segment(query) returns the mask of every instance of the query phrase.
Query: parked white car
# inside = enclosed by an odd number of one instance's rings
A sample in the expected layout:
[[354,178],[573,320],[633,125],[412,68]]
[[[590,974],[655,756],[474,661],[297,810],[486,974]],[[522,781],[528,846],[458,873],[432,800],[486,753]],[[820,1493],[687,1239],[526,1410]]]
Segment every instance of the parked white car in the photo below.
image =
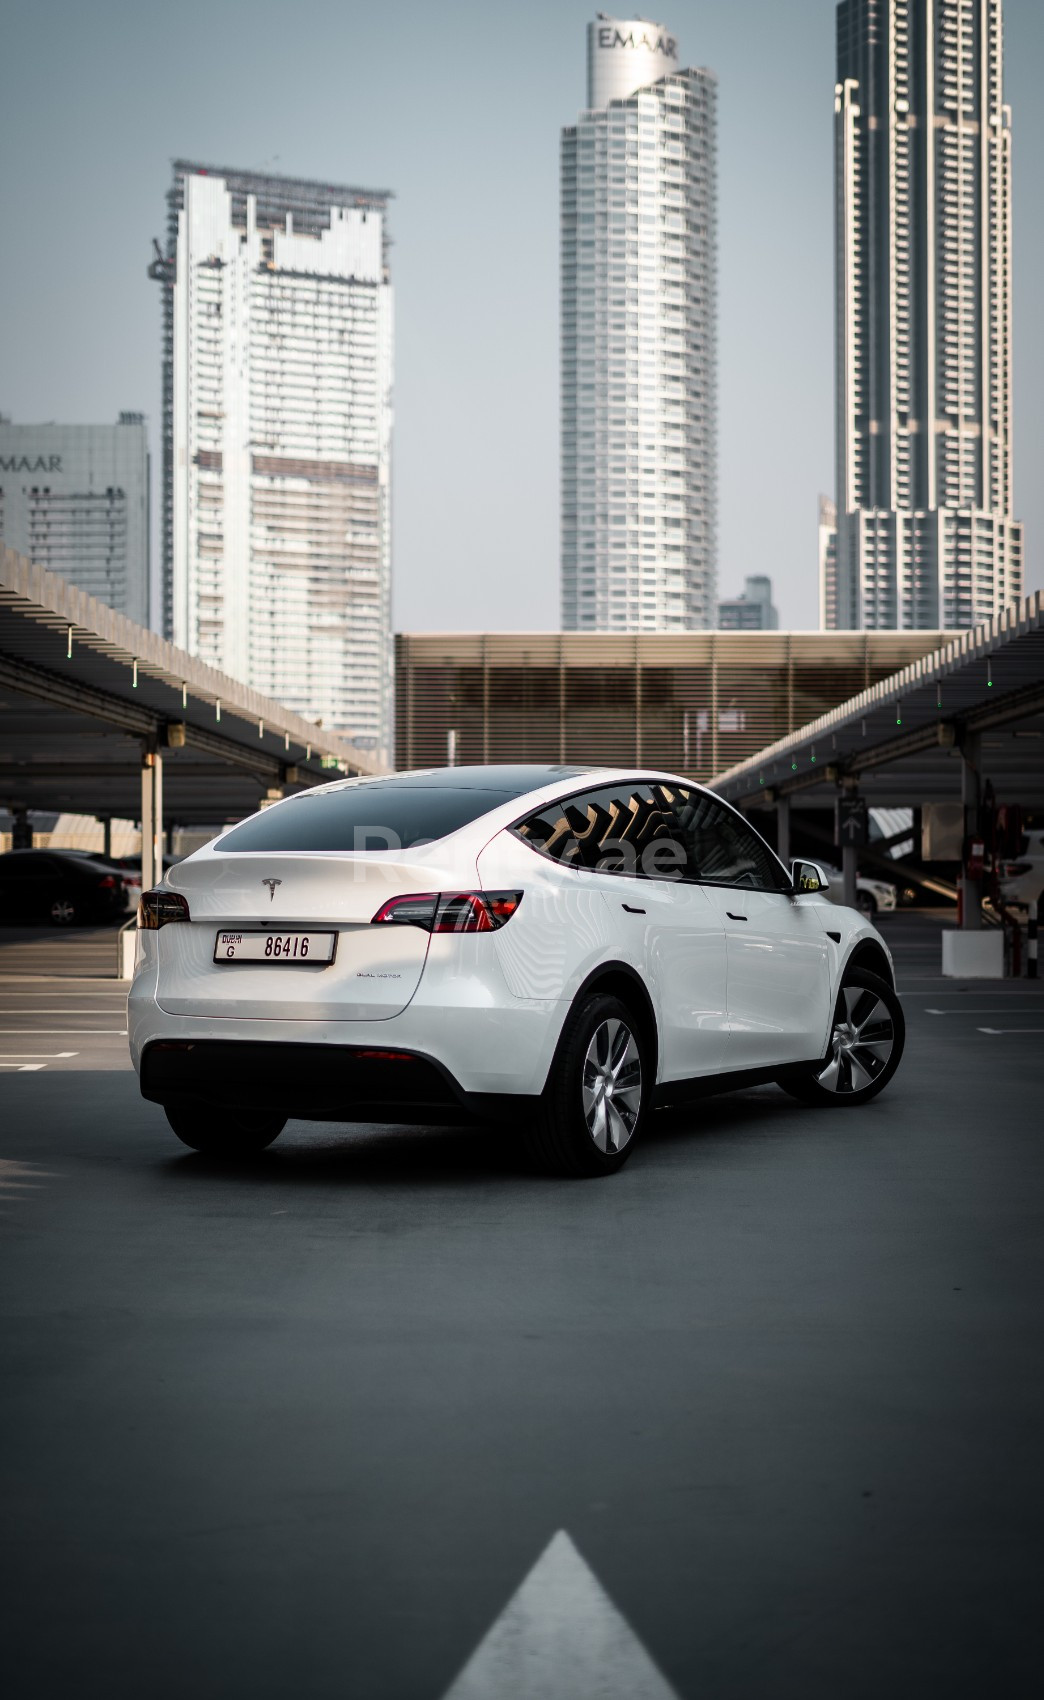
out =
[[828,903],[817,866],[804,862],[788,871],[741,816],[709,791],[668,773],[574,767],[490,766],[436,770],[333,783],[285,800],[242,822],[175,866],[141,901],[138,963],[129,998],[130,1047],[144,1097],[161,1104],[176,1135],[198,1150],[240,1155],[268,1146],[290,1118],[445,1122],[468,1114],[500,1125],[511,1114],[544,1165],[566,1174],[603,1175],[624,1163],[654,1105],[757,1081],[776,1080],[795,1096],[821,1104],[863,1104],[888,1084],[903,1054],[904,1028],[889,952],[861,915]]
[[999,870],[1001,894],[1006,903],[1023,907],[1032,902],[1040,902],[1044,889],[1044,830],[1031,830],[1022,835],[1018,860],[1002,863]]
[[[858,874],[856,886],[856,905],[862,914],[871,919],[879,912],[893,912],[897,906],[897,888],[888,882]],[[829,864],[821,864],[828,878],[829,884],[828,896],[833,903],[843,904],[843,876],[841,870]]]

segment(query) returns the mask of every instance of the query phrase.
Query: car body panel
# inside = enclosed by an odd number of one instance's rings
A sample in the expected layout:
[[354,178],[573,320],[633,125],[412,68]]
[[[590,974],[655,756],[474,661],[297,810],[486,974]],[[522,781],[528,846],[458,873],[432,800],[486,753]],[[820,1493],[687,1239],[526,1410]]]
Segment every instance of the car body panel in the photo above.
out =
[[736,1069],[759,1068],[791,1061],[796,1050],[809,1057],[819,1054],[834,1003],[829,946],[819,906],[808,898],[761,890],[708,886],[706,891],[721,918],[727,940],[730,1065]]
[[[1035,902],[1039,903],[1044,891],[1044,830],[1032,829],[1023,834],[1019,856],[1007,859],[1001,866],[999,885],[1001,896],[1006,903],[1022,906]],[[1019,874],[1009,875],[1003,871],[1006,866],[1024,867],[1025,871]]]

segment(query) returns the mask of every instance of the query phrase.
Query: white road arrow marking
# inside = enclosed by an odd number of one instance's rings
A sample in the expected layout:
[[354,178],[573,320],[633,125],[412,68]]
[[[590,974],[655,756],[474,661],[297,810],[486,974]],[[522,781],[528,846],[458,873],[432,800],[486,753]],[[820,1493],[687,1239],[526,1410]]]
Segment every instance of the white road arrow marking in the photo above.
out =
[[44,1070],[47,1064],[40,1062],[33,1063],[13,1062],[4,1060],[0,1060],[0,1067],[10,1067],[20,1072],[29,1072]]
[[565,1531],[557,1532],[447,1692],[443,1700],[596,1700],[679,1700],[676,1691],[670,1687],[594,1575]]
[[59,1053],[10,1053],[6,1061],[22,1061],[30,1059],[38,1059],[51,1060],[68,1059],[78,1056],[78,1052],[63,1051]]
[[1015,1034],[1034,1034],[1044,1032],[1044,1028],[1010,1029],[998,1029],[991,1027],[980,1026],[977,1030],[985,1034],[992,1035]]

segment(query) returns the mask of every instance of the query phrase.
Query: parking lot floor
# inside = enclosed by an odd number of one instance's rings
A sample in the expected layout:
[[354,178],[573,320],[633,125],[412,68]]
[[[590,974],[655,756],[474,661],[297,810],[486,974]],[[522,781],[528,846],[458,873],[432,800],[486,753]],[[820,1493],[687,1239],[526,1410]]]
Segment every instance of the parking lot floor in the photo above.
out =
[[[1038,984],[941,981],[937,922],[903,915],[883,924],[895,952],[909,1029],[907,1057],[894,1085],[862,1111],[813,1111],[770,1086],[659,1114],[631,1163],[610,1182],[570,1183],[529,1175],[502,1132],[293,1124],[264,1157],[243,1170],[207,1161],[177,1145],[158,1108],[141,1102],[117,1032],[84,1035],[87,974],[48,994],[65,1037],[55,1038],[0,954],[0,982],[17,1048],[44,1041],[79,1055],[0,1073],[0,1546],[4,1692],[16,1696],[351,1696],[355,1700],[438,1700],[450,1694],[638,1697],[1035,1696],[1040,1692],[1044,1401],[1044,1147],[1041,1110],[1044,998]],[[117,1029],[122,987],[100,975],[99,1023]]]

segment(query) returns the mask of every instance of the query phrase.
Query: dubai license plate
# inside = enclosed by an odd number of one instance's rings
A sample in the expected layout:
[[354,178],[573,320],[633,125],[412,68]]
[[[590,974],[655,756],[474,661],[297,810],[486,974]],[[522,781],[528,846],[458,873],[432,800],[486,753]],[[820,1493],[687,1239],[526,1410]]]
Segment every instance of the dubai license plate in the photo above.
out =
[[334,932],[268,931],[219,931],[216,937],[214,962],[269,962],[282,964],[327,963],[333,960],[336,937]]

